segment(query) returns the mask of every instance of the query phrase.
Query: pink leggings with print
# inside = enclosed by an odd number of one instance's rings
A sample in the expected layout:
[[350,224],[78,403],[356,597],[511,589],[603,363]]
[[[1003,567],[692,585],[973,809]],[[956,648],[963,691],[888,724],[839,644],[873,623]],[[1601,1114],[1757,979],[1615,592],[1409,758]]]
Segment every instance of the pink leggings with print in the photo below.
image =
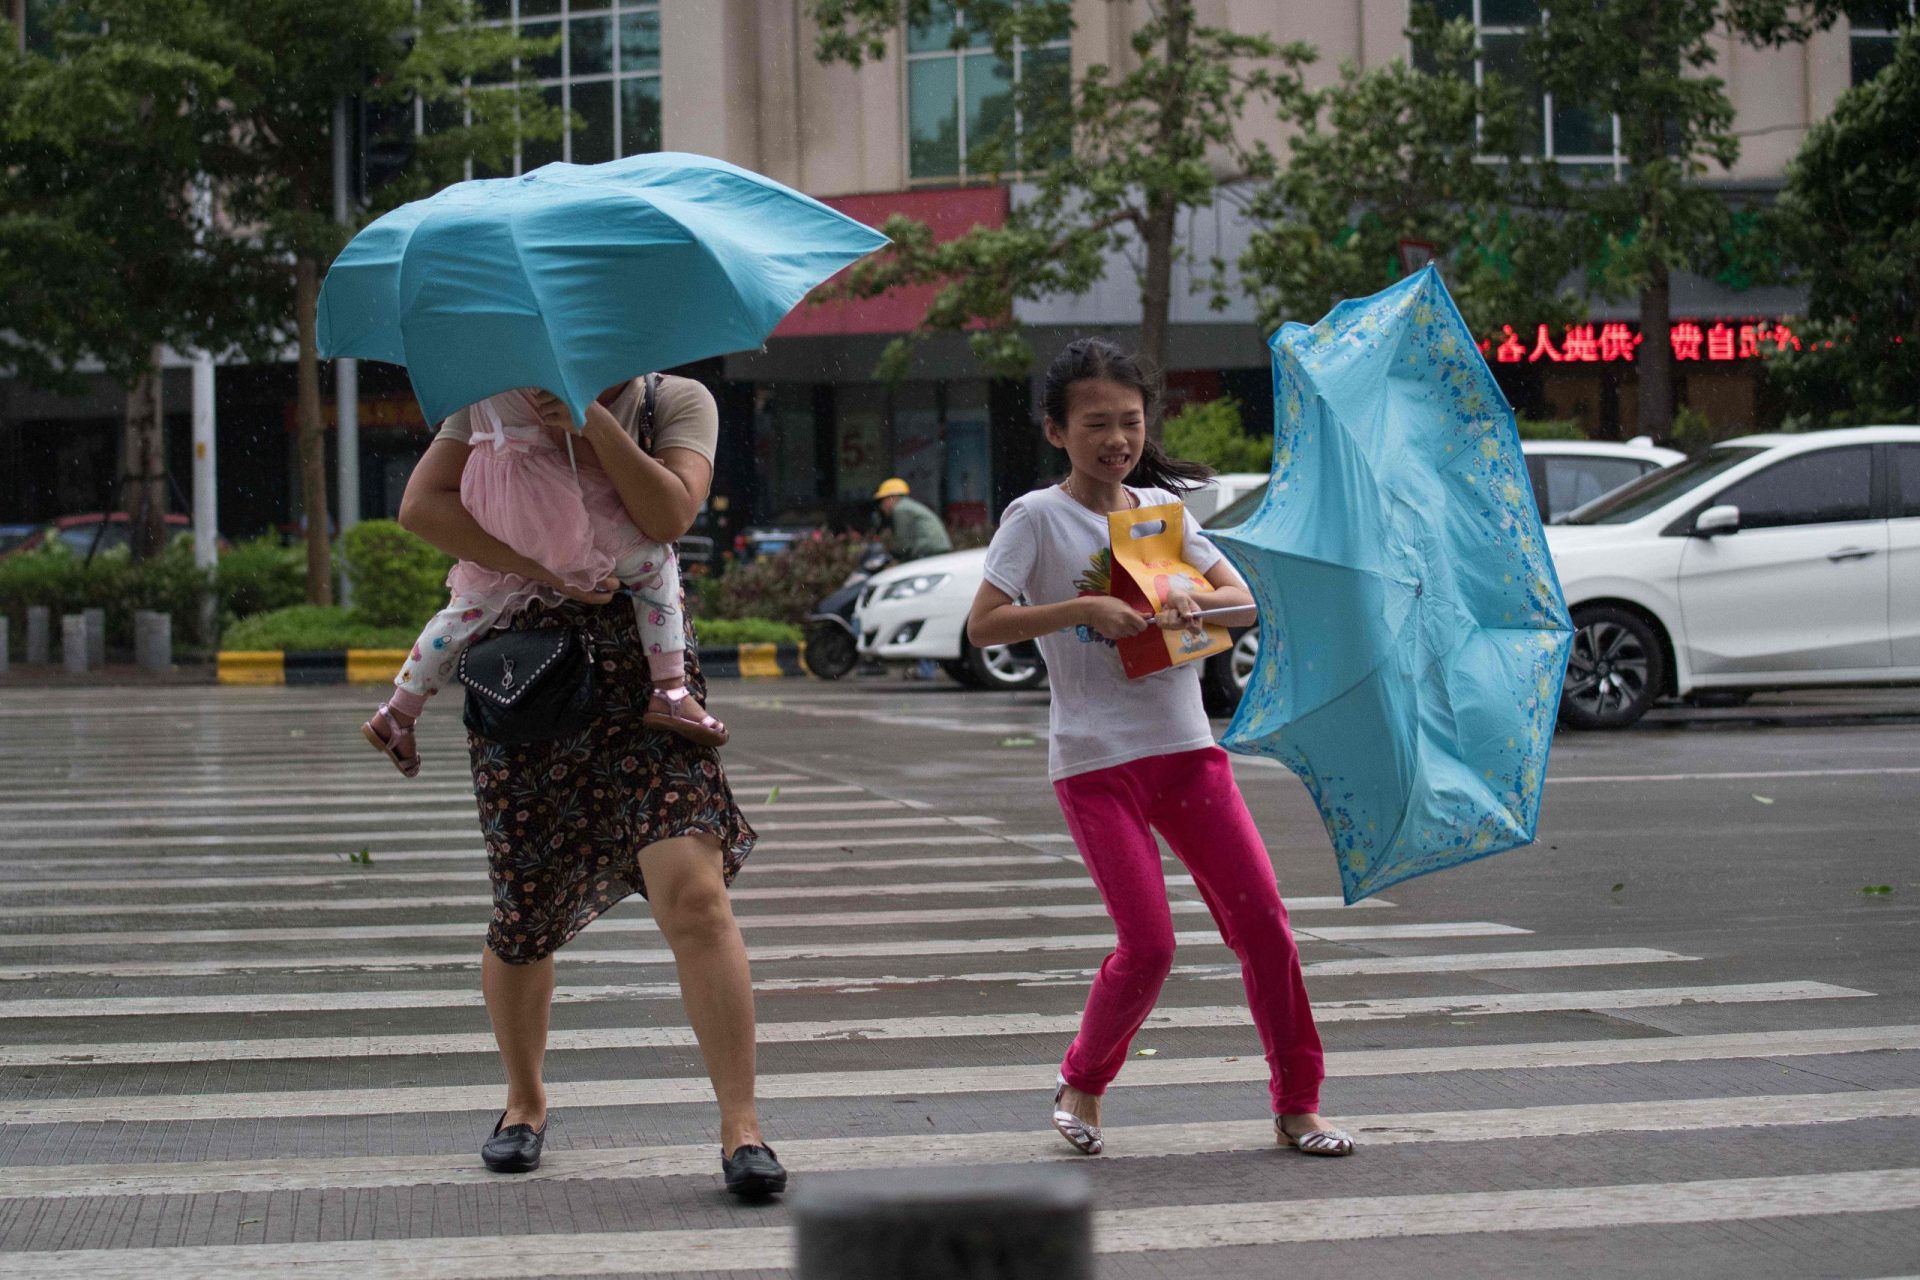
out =
[[1274,1114],[1316,1113],[1325,1066],[1296,948],[1268,854],[1235,783],[1227,754],[1217,747],[1140,760],[1063,779],[1054,785],[1068,827],[1117,927],[1117,947],[1099,968],[1078,1031],[1060,1070],[1074,1089],[1101,1095],[1126,1061],[1130,1042],[1154,1006],[1173,960],[1175,937],[1155,828],[1191,874],[1226,943],[1239,957],[1251,1012],[1269,1064]]

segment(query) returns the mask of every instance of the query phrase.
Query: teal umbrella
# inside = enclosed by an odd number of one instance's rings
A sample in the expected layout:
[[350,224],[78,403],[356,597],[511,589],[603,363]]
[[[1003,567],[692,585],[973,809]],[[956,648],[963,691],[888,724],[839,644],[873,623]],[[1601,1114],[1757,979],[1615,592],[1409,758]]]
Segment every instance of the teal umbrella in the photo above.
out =
[[1271,341],[1276,417],[1273,473],[1263,504],[1246,523],[1212,536],[1248,580],[1260,607],[1260,658],[1223,745],[1287,764],[1305,782],[1325,821],[1349,903],[1403,880],[1533,841],[1551,738],[1573,632],[1542,533],[1512,411],[1432,266],[1375,296],[1342,302],[1315,326],[1288,323]]
[[523,386],[543,387],[570,406],[575,424],[584,424],[586,407],[603,389],[637,374],[757,346],[809,291],[844,267],[888,243],[885,236],[778,182],[718,160],[681,153],[655,153],[592,166],[552,163],[519,177],[464,182],[394,210],[364,228],[335,260],[320,291],[318,323],[319,354],[374,359],[406,366],[424,415],[430,423],[490,395]]

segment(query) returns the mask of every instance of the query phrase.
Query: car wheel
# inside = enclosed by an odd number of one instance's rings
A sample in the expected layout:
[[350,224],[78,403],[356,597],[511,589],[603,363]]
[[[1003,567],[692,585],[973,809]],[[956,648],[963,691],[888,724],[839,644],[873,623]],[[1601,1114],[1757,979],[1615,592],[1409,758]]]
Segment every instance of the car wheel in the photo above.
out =
[[1573,611],[1574,638],[1561,705],[1561,721],[1576,729],[1611,729],[1629,726],[1646,713],[1665,686],[1665,656],[1656,630],[1640,615],[1612,606],[1590,606]]
[[948,660],[941,663],[942,670],[957,683],[969,689],[980,687],[969,664],[963,660]]
[[961,660],[972,677],[973,687],[989,690],[1004,691],[1027,689],[1038,685],[1044,676],[1044,666],[1031,644],[978,648],[966,642]]
[[858,651],[854,637],[843,628],[831,623],[821,622],[811,625],[806,632],[803,659],[808,670],[817,677],[826,680],[836,680],[849,674],[858,665]]
[[1230,716],[1236,711],[1250,681],[1259,650],[1259,634],[1257,629],[1250,629],[1237,636],[1230,650],[1207,659],[1202,674],[1203,699],[1207,713],[1213,716]]

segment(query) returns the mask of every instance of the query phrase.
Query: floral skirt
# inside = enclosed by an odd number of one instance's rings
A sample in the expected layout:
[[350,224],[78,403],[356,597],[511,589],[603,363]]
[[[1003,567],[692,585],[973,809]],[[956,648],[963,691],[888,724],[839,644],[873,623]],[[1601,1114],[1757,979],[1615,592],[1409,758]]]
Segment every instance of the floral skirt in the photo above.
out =
[[[579,624],[587,628],[600,660],[596,675],[603,713],[583,730],[560,738],[509,746],[468,734],[475,792],[488,855],[494,907],[486,945],[508,963],[528,963],[549,956],[616,903],[632,893],[646,894],[638,857],[643,849],[662,840],[697,834],[717,836],[730,884],[757,839],[733,798],[716,751],[642,724],[652,687],[631,601],[621,596],[604,606],[532,604],[506,624],[516,630]],[[694,644],[689,644],[686,669],[689,689],[704,702],[706,695]]]

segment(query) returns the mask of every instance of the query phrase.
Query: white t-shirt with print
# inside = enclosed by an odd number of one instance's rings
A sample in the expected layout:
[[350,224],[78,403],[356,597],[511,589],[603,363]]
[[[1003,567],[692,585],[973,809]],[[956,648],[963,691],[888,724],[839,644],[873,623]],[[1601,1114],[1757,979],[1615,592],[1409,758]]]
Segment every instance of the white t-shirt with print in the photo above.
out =
[[[1205,748],[1215,744],[1200,692],[1199,662],[1189,662],[1132,681],[1126,675],[1116,645],[1084,626],[1037,638],[1047,664],[1052,695],[1049,773],[1052,781],[1149,757]],[[1108,594],[1110,539],[1108,520],[1080,504],[1055,485],[1023,495],[1008,507],[988,549],[984,579],[1018,602],[1029,605],[1055,604],[1090,594]],[[1209,572],[1223,556],[1186,517],[1183,559],[1203,573]],[[1158,488],[1128,489],[1140,507],[1179,502],[1177,495]]]

